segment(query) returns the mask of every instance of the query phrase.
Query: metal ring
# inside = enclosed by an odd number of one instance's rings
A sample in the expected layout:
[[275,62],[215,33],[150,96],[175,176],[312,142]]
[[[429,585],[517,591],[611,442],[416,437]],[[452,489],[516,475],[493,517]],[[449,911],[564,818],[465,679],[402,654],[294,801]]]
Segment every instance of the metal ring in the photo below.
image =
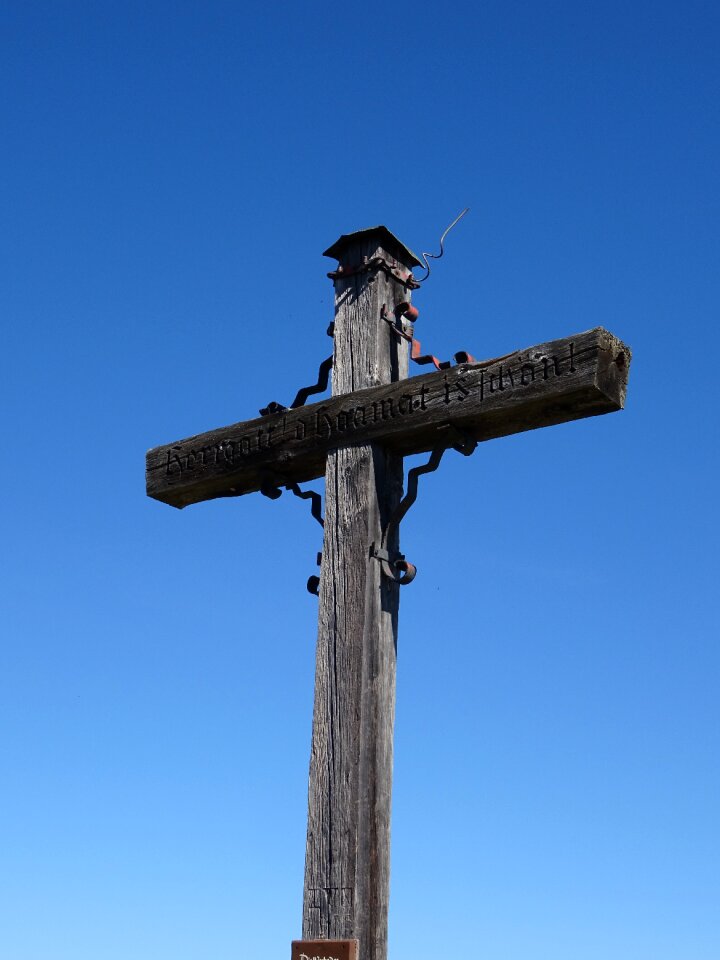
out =
[[399,559],[392,562],[382,559],[381,564],[382,573],[387,577],[400,585],[404,585],[408,584],[414,580],[417,573],[417,569],[415,565],[404,559]]
[[412,322],[416,321],[419,315],[419,309],[406,301],[403,301],[394,308],[395,315],[405,317]]

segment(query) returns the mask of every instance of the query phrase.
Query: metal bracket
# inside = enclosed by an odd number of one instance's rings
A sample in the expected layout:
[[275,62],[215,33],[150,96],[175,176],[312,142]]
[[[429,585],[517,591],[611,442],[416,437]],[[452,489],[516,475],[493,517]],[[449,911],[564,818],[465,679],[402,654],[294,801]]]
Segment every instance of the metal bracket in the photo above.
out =
[[303,490],[296,482],[288,482],[277,476],[268,475],[263,479],[260,489],[260,493],[272,500],[276,500],[282,495],[283,489],[291,492],[298,498],[311,501],[311,514],[323,528],[325,523],[322,517],[322,496],[314,490]]
[[294,483],[286,484],[285,489],[290,491],[298,498],[311,501],[311,515],[324,529],[324,520],[322,516],[322,498],[320,494],[312,490],[302,490],[297,483],[293,482]]
[[[314,490],[304,490],[295,482],[287,482],[278,476],[268,475],[263,480],[259,491],[269,499],[276,500],[282,495],[284,489],[291,492],[298,498],[311,501],[311,515],[324,529],[324,520],[322,516],[322,496]],[[320,579],[316,574],[308,577],[307,588],[310,593],[319,596],[319,587]],[[321,564],[322,552],[317,552],[317,565]]]
[[[373,543],[371,550],[371,556],[380,561],[382,572],[387,577],[400,585],[405,585],[413,581],[417,572],[416,566],[406,560],[404,554],[398,554],[391,558],[387,550],[384,546],[379,547]],[[386,539],[383,536],[383,545]]]
[[[413,322],[420,316],[417,308],[404,300],[394,308],[395,319],[390,316],[386,305],[382,306],[381,316],[390,326],[397,335],[411,344],[411,359],[419,365],[433,364],[439,371],[449,369],[452,365],[452,361],[441,361],[432,354],[422,354],[422,347],[420,341],[414,338],[414,329]],[[465,351],[456,352],[453,358],[456,364],[465,363],[476,363],[475,357]]]
[[[270,402],[267,406],[258,410],[262,417],[283,412],[289,409],[295,409],[305,404],[309,396],[323,392],[328,388],[330,371],[333,365],[333,357],[332,355],[320,363],[317,380],[315,384],[301,388],[297,393],[290,407],[286,406],[275,401]],[[330,322],[327,331],[327,336],[334,338],[334,322]]]
[[406,492],[384,529],[380,548],[373,544],[372,555],[381,562],[382,572],[389,578],[403,586],[414,579],[417,571],[414,565],[405,560],[404,555],[400,554],[391,559],[387,547],[392,535],[418,497],[419,476],[436,471],[446,450],[450,447],[466,456],[472,455],[477,446],[475,438],[450,422],[444,429],[446,442],[436,445],[432,450],[429,460],[424,464],[413,468],[408,472]]
[[[311,575],[307,581],[306,587],[309,593],[319,597],[320,576],[316,575]],[[317,552],[317,565],[320,566],[322,559],[322,551]]]
[[[334,281],[347,279],[358,274],[367,273],[375,274],[381,270],[390,278],[395,280],[409,290],[418,288],[420,284],[413,276],[411,271],[404,273],[400,272],[400,264],[394,259],[389,260],[381,256],[369,258],[364,256],[363,263],[354,265],[340,265],[336,271],[329,272],[327,276]],[[368,282],[372,282],[372,276]]]

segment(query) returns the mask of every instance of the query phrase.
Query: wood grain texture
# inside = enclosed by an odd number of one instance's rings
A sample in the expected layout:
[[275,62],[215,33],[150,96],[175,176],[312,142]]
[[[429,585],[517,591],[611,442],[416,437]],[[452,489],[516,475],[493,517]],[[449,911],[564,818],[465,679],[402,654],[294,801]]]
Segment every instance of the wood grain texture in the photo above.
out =
[[[339,307],[335,349],[348,354],[347,371],[334,369],[333,398],[294,410],[225,427],[148,451],[146,462],[147,495],[177,507],[221,496],[239,495],[259,490],[265,478],[303,482],[323,475],[329,450],[350,444],[374,442],[402,455],[427,451],[437,443],[438,429],[450,423],[457,424],[481,441],[501,436],[619,410],[624,406],[631,354],[629,348],[603,327],[515,352],[497,360],[459,365],[445,372],[436,372],[383,384],[376,360],[367,347],[353,344],[341,314],[355,315],[358,301],[347,296]],[[370,289],[382,290],[391,282],[381,273]],[[365,387],[348,387],[351,382]],[[383,333],[390,332],[383,321]]]
[[[383,526],[402,495],[402,457],[371,442],[331,448],[327,454],[325,528],[320,588],[315,697],[309,783],[307,837],[303,913],[303,938],[358,938],[362,960],[385,960],[387,952],[390,828],[398,598],[399,586],[381,577],[380,564],[369,556],[372,542],[380,542]],[[336,281],[335,357],[333,375],[333,397],[407,376],[407,350],[381,318],[382,304],[394,305],[407,297],[401,285],[381,273]],[[377,245],[349,249],[350,264],[377,254]]]

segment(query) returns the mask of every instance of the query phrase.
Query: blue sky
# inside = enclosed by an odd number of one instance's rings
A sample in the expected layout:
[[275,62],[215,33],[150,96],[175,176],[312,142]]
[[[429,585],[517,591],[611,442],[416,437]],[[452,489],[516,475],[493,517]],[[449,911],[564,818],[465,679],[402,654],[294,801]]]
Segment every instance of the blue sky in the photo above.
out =
[[470,460],[447,455],[440,473],[422,478],[420,499],[403,524],[403,548],[420,572],[401,597],[390,943],[391,960],[438,956],[448,946],[495,960],[715,960],[720,954],[718,840],[717,395],[712,345],[718,318],[720,14],[713,3],[524,3],[277,6],[211,2],[7,3],[1,6],[0,282],[3,354],[2,645],[0,652],[0,952],[11,960],[186,960],[285,955],[300,926],[316,607],[304,588],[321,536],[303,503],[255,496],[174,510],[143,495],[146,448],[254,415],[267,401],[290,399],[328,353],[333,291],[321,252],[342,233],[383,222],[414,250],[434,250],[441,230],[466,205],[472,211],[448,238],[446,255],[416,297],[422,346],[444,357],[464,348],[481,359],[604,324],[634,349],[627,411],[482,445]]

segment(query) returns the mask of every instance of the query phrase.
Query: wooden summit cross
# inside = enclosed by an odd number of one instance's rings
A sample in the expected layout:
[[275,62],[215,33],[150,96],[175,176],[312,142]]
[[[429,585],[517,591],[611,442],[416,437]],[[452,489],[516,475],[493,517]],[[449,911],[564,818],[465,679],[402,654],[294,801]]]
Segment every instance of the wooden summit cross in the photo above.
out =
[[[623,408],[631,351],[602,327],[479,363],[463,354],[455,367],[426,357],[438,370],[408,379],[408,341],[412,342],[414,359],[420,351],[409,322],[418,314],[409,303],[417,257],[383,226],[343,236],[325,253],[340,262],[334,273],[335,309],[331,399],[300,405],[322,385],[300,392],[292,409],[272,403],[263,416],[149,450],[146,463],[147,494],[179,508],[204,500],[259,491],[278,496],[282,485],[299,493],[298,483],[325,475],[324,539],[319,584],[319,618],[309,791],[302,933],[304,940],[293,943],[293,958],[352,958],[359,944],[359,960],[386,960],[396,647],[400,584],[410,581],[415,571],[399,553],[399,521],[415,496],[418,474],[434,468],[448,446],[470,454],[477,442]],[[403,456],[432,450],[428,466],[411,472],[403,501]]]

